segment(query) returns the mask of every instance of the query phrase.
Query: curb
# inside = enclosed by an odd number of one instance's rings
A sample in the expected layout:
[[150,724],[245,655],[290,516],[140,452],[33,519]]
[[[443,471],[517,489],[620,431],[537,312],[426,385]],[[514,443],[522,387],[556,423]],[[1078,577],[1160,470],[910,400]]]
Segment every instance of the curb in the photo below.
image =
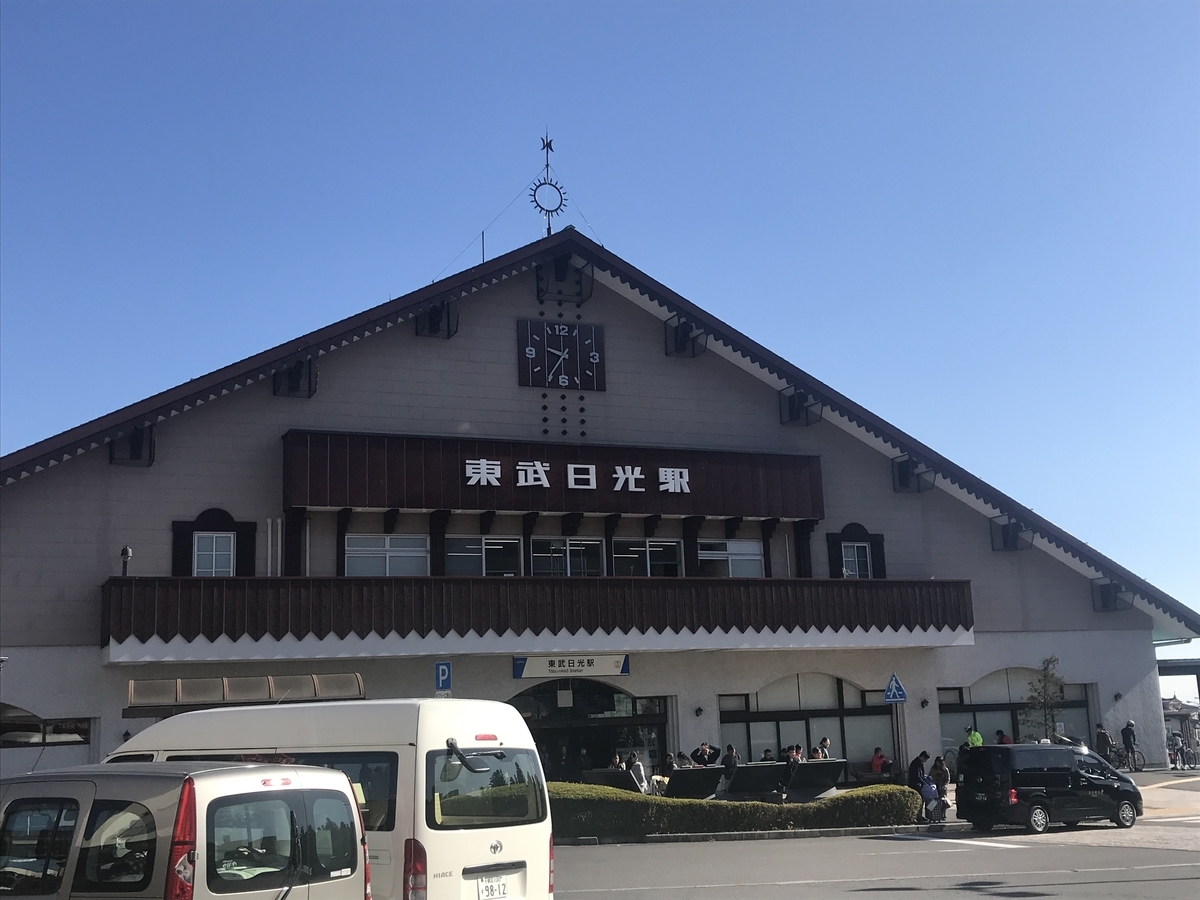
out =
[[555,846],[589,846],[623,844],[652,844],[733,841],[787,840],[832,837],[914,834],[937,834],[972,830],[969,822],[949,821],[936,824],[815,829],[803,829],[788,831],[705,833],[693,834],[658,834],[617,837],[595,837],[555,838]]

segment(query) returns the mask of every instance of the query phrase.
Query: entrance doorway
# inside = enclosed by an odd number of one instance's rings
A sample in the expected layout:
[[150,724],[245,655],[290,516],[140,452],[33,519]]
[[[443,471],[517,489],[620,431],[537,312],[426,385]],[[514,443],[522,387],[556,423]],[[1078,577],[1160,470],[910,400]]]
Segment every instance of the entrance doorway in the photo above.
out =
[[580,781],[584,770],[608,768],[615,754],[623,761],[635,751],[648,774],[661,774],[662,757],[665,753],[666,703],[663,697],[636,697],[610,685],[589,679],[551,679],[524,690],[509,701],[525,718],[539,749],[548,781]]

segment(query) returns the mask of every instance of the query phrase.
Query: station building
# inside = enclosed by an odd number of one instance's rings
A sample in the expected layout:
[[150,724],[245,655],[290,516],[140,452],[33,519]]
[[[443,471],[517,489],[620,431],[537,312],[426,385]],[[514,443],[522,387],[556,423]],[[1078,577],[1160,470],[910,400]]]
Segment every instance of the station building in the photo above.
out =
[[[4,773],[98,759],[159,717],[221,704],[435,694],[511,701],[527,717],[554,779],[635,748],[654,768],[666,753],[709,742],[736,745],[745,759],[830,737],[834,754],[862,766],[877,745],[900,757],[958,747],[966,725],[1027,737],[1020,715],[1034,670],[1052,654],[1065,685],[1057,729],[1078,736],[1136,719],[1150,763],[1166,762],[1154,643],[1200,636],[1197,613],[570,228],[518,250],[3,457],[0,461],[0,614]],[[884,702],[893,674],[905,689],[905,703]]]

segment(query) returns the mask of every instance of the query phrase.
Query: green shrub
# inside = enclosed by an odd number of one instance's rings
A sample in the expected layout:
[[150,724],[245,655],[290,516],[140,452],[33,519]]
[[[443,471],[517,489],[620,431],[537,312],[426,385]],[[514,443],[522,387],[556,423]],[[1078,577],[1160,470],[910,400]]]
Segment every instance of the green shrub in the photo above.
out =
[[880,826],[914,824],[920,808],[920,797],[911,789],[894,785],[876,785],[850,790],[839,795],[805,804],[777,804],[748,801],[714,801],[673,799],[643,795],[602,786],[552,782],[548,785],[555,833],[563,837],[628,837],[651,834],[684,833],[705,833]]

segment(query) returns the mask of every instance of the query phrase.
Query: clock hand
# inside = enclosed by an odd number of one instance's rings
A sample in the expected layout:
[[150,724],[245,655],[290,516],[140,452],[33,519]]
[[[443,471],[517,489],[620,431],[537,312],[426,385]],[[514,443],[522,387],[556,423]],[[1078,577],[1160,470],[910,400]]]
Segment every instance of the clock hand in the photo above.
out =
[[555,373],[568,357],[568,349],[565,349],[560,352],[555,351],[551,348],[546,348],[550,352],[554,352],[558,354],[558,360],[548,374],[547,377],[552,377]]

